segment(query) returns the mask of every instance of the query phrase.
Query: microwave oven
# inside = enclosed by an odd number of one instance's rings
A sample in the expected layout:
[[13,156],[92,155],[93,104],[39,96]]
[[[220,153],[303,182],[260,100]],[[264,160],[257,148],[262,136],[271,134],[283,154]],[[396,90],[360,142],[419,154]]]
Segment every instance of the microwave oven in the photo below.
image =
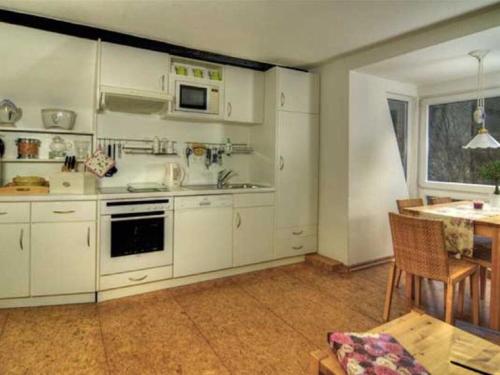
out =
[[220,110],[220,87],[216,85],[201,84],[184,81],[175,81],[175,88],[174,111],[189,112],[202,113],[207,114],[218,115]]

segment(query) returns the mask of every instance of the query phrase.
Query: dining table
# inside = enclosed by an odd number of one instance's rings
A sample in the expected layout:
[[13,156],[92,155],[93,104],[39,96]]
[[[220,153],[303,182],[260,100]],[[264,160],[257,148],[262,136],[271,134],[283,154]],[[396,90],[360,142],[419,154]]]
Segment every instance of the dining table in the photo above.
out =
[[472,225],[473,234],[479,236],[488,237],[492,240],[491,269],[490,302],[489,327],[495,330],[500,330],[500,208],[492,207],[486,203],[480,208],[474,208],[474,201],[458,201],[454,202],[416,207],[409,207],[404,209],[405,213],[418,216],[437,218],[465,220]]

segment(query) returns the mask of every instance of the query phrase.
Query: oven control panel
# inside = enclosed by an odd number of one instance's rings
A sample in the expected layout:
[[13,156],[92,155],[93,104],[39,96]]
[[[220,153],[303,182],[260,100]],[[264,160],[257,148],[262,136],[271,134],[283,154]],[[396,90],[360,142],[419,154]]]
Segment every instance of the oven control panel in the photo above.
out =
[[173,198],[151,198],[147,199],[127,199],[117,200],[101,201],[101,215],[107,215],[125,213],[131,213],[163,211],[172,210],[173,208]]

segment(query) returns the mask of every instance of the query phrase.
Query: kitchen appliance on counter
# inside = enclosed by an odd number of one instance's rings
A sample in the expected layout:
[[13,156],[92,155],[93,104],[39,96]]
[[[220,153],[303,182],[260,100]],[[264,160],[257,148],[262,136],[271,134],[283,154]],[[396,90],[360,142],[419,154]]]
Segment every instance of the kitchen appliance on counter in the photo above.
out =
[[185,172],[183,168],[177,163],[173,162],[168,162],[165,166],[165,171],[164,184],[168,189],[172,190],[179,189],[185,176]]
[[133,193],[157,192],[165,192],[169,190],[166,186],[156,183],[132,183],[127,185],[127,191]]
[[139,198],[127,200],[110,200],[101,202],[100,251],[100,275],[107,275],[163,266],[172,264],[173,228],[173,219],[172,214],[173,202],[172,198]]
[[0,126],[14,126],[17,121],[21,119],[22,115],[22,109],[17,107],[11,100],[5,99],[0,102]]
[[214,84],[205,84],[195,83],[188,81],[183,81],[177,80],[175,84],[174,112],[192,112],[206,114],[218,115],[220,111],[220,93],[221,89],[220,85]]

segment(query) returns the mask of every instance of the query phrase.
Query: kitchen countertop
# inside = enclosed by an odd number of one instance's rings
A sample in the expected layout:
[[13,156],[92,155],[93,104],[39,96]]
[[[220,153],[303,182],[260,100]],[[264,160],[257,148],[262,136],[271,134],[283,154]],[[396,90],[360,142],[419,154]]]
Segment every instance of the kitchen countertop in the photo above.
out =
[[268,187],[233,189],[209,189],[205,190],[195,189],[191,189],[182,187],[177,190],[164,191],[158,192],[130,192],[124,187],[114,187],[110,188],[103,188],[92,194],[56,194],[34,195],[6,195],[0,196],[0,202],[25,202],[48,201],[74,201],[97,200],[124,199],[137,198],[186,196],[209,195],[231,194],[256,193],[275,192],[275,187]]

